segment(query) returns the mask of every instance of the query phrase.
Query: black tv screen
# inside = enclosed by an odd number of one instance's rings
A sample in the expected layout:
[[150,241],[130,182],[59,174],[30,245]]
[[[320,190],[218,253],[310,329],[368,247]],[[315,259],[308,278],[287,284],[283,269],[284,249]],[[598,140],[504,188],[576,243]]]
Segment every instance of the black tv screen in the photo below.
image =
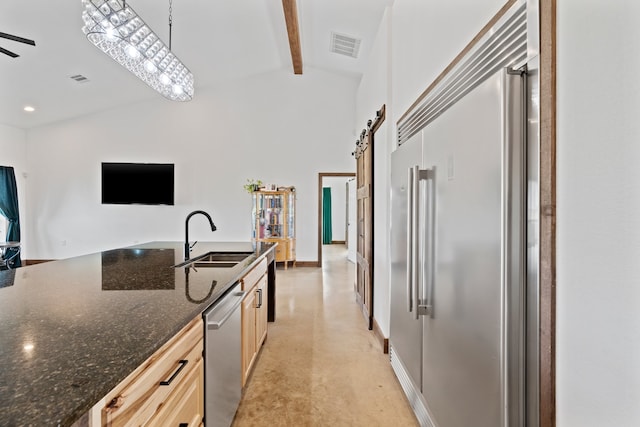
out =
[[102,204],[134,204],[157,205],[174,205],[174,164],[130,163],[102,163]]

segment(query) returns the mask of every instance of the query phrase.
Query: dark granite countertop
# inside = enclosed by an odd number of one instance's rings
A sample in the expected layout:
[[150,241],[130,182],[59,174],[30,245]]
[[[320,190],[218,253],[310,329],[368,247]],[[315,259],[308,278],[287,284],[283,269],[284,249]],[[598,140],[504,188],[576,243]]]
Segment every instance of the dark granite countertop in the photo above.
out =
[[153,242],[145,244],[0,272],[0,426],[67,426],[73,423],[181,329],[213,303],[261,258],[274,248],[274,244],[261,244],[255,250],[252,243],[198,243],[193,250],[192,257],[211,251],[247,251],[255,253],[232,268],[200,268],[196,270],[171,267],[183,261],[183,242]]

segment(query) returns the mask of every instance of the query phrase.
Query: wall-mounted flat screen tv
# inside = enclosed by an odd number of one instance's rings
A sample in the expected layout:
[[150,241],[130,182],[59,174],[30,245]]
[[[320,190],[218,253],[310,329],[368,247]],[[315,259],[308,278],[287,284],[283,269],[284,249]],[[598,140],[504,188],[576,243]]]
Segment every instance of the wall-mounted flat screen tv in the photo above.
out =
[[102,204],[132,204],[155,205],[174,205],[174,164],[132,163],[106,163],[102,162]]

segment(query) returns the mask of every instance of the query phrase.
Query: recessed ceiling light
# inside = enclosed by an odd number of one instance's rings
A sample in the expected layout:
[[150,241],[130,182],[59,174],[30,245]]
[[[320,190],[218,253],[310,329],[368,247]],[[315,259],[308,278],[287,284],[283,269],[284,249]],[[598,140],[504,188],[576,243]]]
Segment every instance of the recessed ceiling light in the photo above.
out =
[[31,106],[25,106],[24,109],[24,111],[29,112],[34,112],[35,110],[35,108]]
[[77,74],[69,77],[79,83],[85,83],[89,81],[88,78],[80,74]]

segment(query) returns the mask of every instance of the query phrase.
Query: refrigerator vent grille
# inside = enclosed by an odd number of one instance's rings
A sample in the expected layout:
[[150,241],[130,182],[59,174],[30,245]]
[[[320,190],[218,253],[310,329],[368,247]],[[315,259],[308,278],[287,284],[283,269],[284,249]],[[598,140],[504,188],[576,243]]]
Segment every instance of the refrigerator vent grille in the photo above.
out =
[[416,417],[419,422],[421,427],[434,427],[434,425],[431,421],[426,405],[419,389],[415,386],[401,361],[397,356],[393,345],[391,345],[389,353],[391,365],[407,397]]
[[413,106],[411,111],[398,123],[398,144],[400,145],[420,131],[463,97],[500,69],[522,62],[527,56],[527,19],[526,2],[520,2],[504,15],[473,47],[439,82],[422,95],[423,99]]

